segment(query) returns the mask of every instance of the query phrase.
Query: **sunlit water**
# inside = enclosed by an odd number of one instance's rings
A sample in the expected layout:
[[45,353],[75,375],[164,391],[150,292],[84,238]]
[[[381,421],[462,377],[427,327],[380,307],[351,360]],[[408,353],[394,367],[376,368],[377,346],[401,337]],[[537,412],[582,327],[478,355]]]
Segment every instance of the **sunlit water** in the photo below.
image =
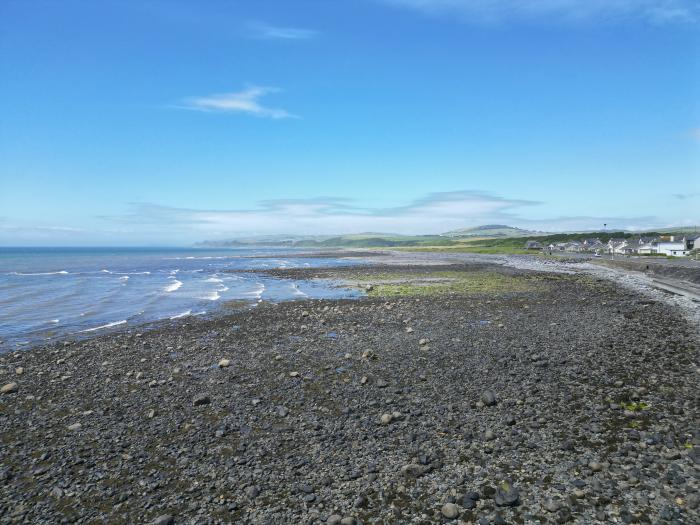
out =
[[331,266],[353,264],[349,261],[331,258],[293,257],[294,250],[286,249],[251,250],[247,249],[221,250],[154,249],[98,249],[0,248],[0,351],[24,347],[67,335],[87,335],[163,319],[175,319],[215,312],[221,303],[235,299],[281,301],[308,297],[312,298],[353,297],[356,292],[319,282],[276,279],[256,274],[235,272],[236,270]]

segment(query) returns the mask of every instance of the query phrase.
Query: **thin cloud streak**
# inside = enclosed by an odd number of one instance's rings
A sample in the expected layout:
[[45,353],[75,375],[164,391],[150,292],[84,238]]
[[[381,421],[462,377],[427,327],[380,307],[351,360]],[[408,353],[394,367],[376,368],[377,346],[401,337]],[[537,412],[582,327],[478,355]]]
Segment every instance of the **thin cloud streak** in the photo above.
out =
[[252,38],[275,40],[306,40],[311,39],[317,36],[317,31],[302,28],[290,27],[284,27],[276,26],[264,23],[253,22],[248,25],[249,33]]
[[259,117],[275,119],[298,118],[297,116],[283,109],[267,107],[260,103],[260,99],[266,95],[282,91],[277,88],[257,86],[251,86],[241,91],[197,97],[189,97],[183,100],[181,105],[175,107],[182,109],[187,109],[206,112],[242,113]]
[[589,20],[594,21],[599,20],[612,21],[630,19],[640,19],[653,24],[684,23],[697,22],[700,18],[700,8],[694,0],[379,0],[385,3],[402,7],[410,8],[434,14],[446,13],[462,15],[467,21],[492,23],[510,20],[525,19],[535,20],[540,19],[549,19],[572,22]]
[[684,194],[676,193],[672,195],[674,196],[673,197],[678,200],[687,200],[694,199],[698,197],[700,197],[700,193],[686,193]]

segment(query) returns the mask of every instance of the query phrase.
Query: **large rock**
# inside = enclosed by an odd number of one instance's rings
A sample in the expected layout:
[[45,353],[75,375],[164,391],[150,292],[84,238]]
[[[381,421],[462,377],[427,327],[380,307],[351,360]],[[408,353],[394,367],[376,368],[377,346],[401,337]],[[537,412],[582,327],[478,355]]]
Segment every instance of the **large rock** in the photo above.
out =
[[496,505],[501,506],[516,506],[519,502],[519,492],[509,481],[505,481],[498,486],[494,498]]
[[496,394],[491,390],[486,390],[481,394],[480,399],[483,404],[487,406],[492,406],[496,404],[497,402]]
[[204,394],[197,394],[193,399],[193,405],[195,406],[199,406],[206,405],[211,403],[211,399],[208,395]]
[[6,384],[0,388],[0,393],[2,394],[6,394],[15,393],[18,391],[18,387],[17,383],[14,382]]
[[404,476],[408,478],[417,478],[422,476],[430,471],[431,467],[427,465],[423,465],[413,463],[403,466],[401,471]]
[[458,517],[459,513],[459,508],[456,504],[452,503],[447,503],[442,506],[441,511],[442,515],[446,518],[451,519]]

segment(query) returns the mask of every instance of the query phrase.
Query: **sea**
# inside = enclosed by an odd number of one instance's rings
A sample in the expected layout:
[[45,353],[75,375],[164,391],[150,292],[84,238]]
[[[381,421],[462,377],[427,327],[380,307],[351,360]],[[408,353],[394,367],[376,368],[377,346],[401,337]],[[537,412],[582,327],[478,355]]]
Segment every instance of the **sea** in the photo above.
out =
[[247,273],[242,270],[308,267],[326,267],[357,264],[357,260],[331,257],[288,248],[247,249],[123,248],[0,248],[0,352],[25,348],[59,339],[82,337],[142,325],[149,322],[215,314],[222,304],[234,300],[244,300],[254,304],[261,301],[279,302],[304,298],[341,298],[358,296],[358,292],[327,281],[280,279],[254,273]]

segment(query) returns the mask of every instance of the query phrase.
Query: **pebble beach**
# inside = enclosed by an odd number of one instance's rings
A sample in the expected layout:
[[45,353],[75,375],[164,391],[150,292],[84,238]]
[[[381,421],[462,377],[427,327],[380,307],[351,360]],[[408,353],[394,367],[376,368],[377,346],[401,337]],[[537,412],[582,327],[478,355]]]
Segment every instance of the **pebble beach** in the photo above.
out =
[[604,276],[509,266],[488,261],[418,261],[413,264],[370,262],[363,266],[267,271],[266,276],[332,280],[362,289],[367,295],[356,299],[262,302],[209,318],[188,318],[76,341],[62,341],[0,356],[0,523],[305,524],[494,524],[559,523],[690,524],[699,522],[698,333],[690,318],[675,305],[638,292]]

